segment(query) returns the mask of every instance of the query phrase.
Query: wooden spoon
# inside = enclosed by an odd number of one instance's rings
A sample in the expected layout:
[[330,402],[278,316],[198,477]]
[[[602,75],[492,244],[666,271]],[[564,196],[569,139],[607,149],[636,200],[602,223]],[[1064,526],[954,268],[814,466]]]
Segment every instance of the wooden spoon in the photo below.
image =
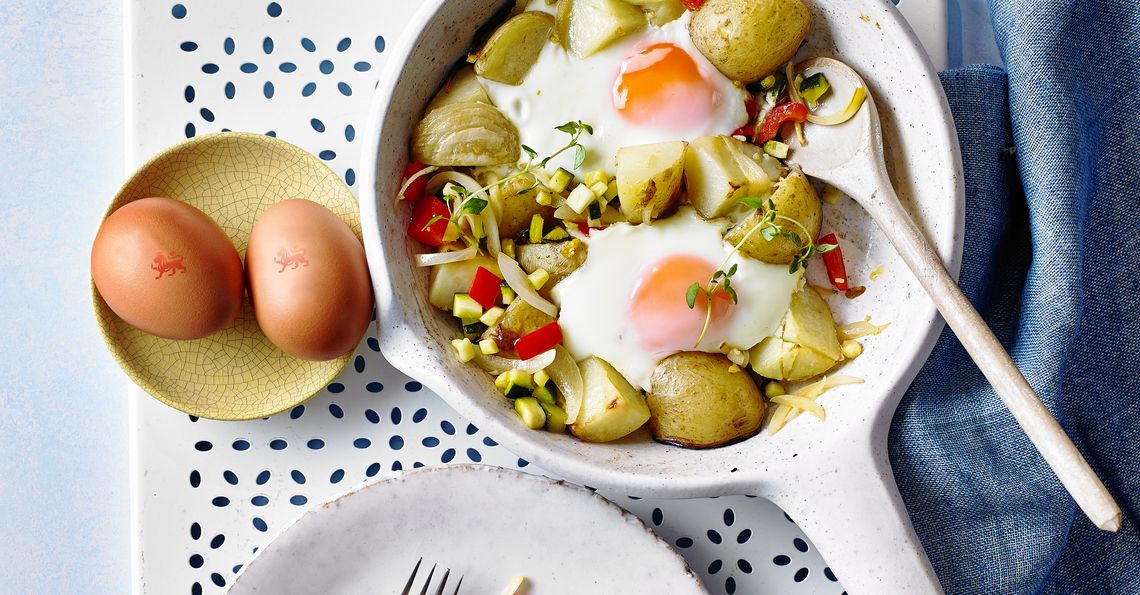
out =
[[[856,200],[872,217],[918,280],[977,365],[1064,486],[1093,523],[1103,530],[1115,532],[1121,527],[1121,510],[1111,495],[1031,387],[1003,347],[965,296],[901,204],[891,185],[885,165],[880,121],[872,99],[869,94],[856,114],[845,123],[832,126],[805,124],[806,145],[793,138],[789,143],[793,148],[790,159],[811,176],[830,184]],[[817,58],[798,65],[800,70],[824,71],[832,84],[834,97],[848,98],[855,87],[867,87],[859,75],[842,63],[829,58]]]

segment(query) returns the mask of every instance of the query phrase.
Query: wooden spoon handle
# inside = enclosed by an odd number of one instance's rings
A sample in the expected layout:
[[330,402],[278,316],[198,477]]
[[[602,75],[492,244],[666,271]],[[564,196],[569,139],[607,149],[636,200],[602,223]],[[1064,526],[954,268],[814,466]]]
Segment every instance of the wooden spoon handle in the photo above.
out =
[[1084,512],[1098,528],[1114,532],[1121,527],[1121,510],[1106,488],[1029,384],[998,340],[952,278],[899,201],[883,170],[880,174],[870,199],[862,202],[924,288],[960,341],[1037,449]]

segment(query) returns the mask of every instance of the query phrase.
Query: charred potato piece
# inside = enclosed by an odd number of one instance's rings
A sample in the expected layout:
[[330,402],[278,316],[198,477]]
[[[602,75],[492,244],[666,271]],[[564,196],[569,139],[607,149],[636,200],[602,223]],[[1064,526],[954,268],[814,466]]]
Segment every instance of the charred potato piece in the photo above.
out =
[[552,287],[575,271],[586,261],[587,253],[587,246],[576,238],[568,241],[558,242],[549,242],[538,244],[519,244],[516,248],[517,259],[521,267],[529,274],[538,269],[544,269],[551,275],[546,287]]
[[725,355],[699,352],[682,352],[662,360],[654,370],[647,402],[651,413],[650,426],[655,440],[688,448],[712,448],[731,444],[755,435],[760,430],[765,409],[761,393],[750,375],[744,370],[731,371],[732,363]]
[[475,258],[465,261],[440,265],[432,267],[429,295],[429,302],[434,306],[442,310],[451,311],[456,293],[467,293],[470,289],[478,268],[483,267],[501,277],[500,268],[495,260],[484,256],[476,256]]
[[484,332],[480,339],[493,339],[499,347],[500,355],[504,357],[516,357],[517,353],[514,347],[515,340],[555,321],[555,318],[535,308],[520,298],[516,298],[506,309],[499,323]]
[[430,113],[436,109],[450,104],[475,102],[488,104],[492,103],[484,88],[477,78],[473,69],[469,66],[459,68],[455,71],[429,104],[424,113]]
[[554,211],[552,207],[540,205],[536,202],[537,190],[526,190],[533,185],[533,180],[526,176],[519,176],[503,184],[498,190],[498,195],[501,199],[502,209],[499,220],[499,234],[501,238],[517,238],[522,232],[528,231],[533,215],[538,214],[548,223],[554,219]]
[[558,39],[575,56],[581,58],[587,57],[603,49],[622,37],[646,27],[647,19],[645,13],[638,7],[620,0],[560,0],[556,17]]
[[591,357],[581,363],[584,386],[583,400],[578,418],[571,427],[571,432],[580,439],[587,442],[607,442],[621,438],[640,428],[651,417],[644,396],[608,363],[598,357]]
[[[820,199],[814,187],[800,169],[794,167],[776,186],[771,199],[779,215],[796,220],[812,234],[809,239],[799,226],[789,221],[777,220],[777,224],[782,230],[795,233],[805,245],[809,240],[818,236],[822,221]],[[790,264],[801,250],[787,237],[775,237],[769,241],[759,233],[753,233],[740,247],[740,253],[770,264]],[[766,207],[755,211],[726,234],[725,241],[734,245],[742,241],[752,228],[765,217]]]
[[517,128],[501,111],[489,104],[477,102],[450,103],[431,111],[415,127],[411,143],[413,159],[422,163],[439,166],[491,166],[517,162],[521,152],[521,145]]
[[792,59],[810,29],[812,17],[810,12],[801,0],[707,0],[701,8],[693,14],[689,29],[694,44],[709,61],[729,78],[746,83],[756,81],[773,72]]
[[491,36],[483,47],[474,66],[475,73],[487,79],[510,85],[517,85],[521,84],[551,37],[555,24],[555,18],[546,12],[530,11],[514,16],[502,24]]
[[649,219],[656,218],[676,205],[681,195],[686,145],[682,140],[662,143],[624,147],[618,150],[616,157],[616,178],[621,209],[627,220],[632,223],[641,223],[646,213]]

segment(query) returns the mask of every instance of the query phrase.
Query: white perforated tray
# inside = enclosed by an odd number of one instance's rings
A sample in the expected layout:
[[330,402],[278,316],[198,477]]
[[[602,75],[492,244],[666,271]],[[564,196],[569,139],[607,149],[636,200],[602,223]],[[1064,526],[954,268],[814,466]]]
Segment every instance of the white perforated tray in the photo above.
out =
[[[340,378],[301,407],[266,420],[239,423],[196,420],[160,405],[134,387],[130,390],[133,576],[135,593],[222,593],[249,555],[309,506],[376,476],[401,469],[458,462],[483,462],[542,474],[457,415],[438,397],[388,366],[369,339]],[[139,164],[161,148],[191,135],[225,129],[273,134],[316,153],[355,189],[360,131],[388,45],[399,43],[403,26],[419,4],[403,1],[127,0],[127,163]],[[739,497],[682,501],[638,500],[617,493],[605,496],[638,515],[684,555],[713,593],[842,593],[842,588],[802,533],[780,510],[762,499]],[[903,0],[902,8],[940,67],[946,62],[945,0]]]

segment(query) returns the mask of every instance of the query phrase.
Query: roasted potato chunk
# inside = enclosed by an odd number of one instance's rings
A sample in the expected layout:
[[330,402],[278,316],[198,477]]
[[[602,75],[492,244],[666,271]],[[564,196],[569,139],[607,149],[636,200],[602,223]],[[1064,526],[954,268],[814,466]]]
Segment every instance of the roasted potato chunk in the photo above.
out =
[[540,268],[546,270],[551,276],[545,288],[552,287],[575,271],[587,260],[587,246],[576,238],[568,241],[558,242],[549,242],[538,244],[521,244],[516,247],[517,260],[522,268],[529,274]]
[[693,13],[689,29],[692,40],[701,53],[727,77],[745,83],[756,81],[771,73],[792,59],[811,27],[811,14],[801,0],[707,0],[700,10]]
[[575,56],[581,58],[587,57],[605,48],[618,39],[645,27],[647,22],[646,14],[638,7],[627,3],[622,0],[560,0],[556,17],[558,37],[561,43]]
[[430,113],[436,109],[450,104],[475,102],[488,104],[492,103],[484,88],[476,76],[474,70],[469,66],[465,66],[456,70],[436,95],[426,109],[424,113]]
[[616,178],[621,209],[627,220],[632,223],[640,223],[646,215],[653,220],[676,205],[681,195],[685,159],[686,143],[679,141],[661,143],[624,147],[618,150],[616,157]]
[[440,265],[432,267],[429,295],[429,302],[434,306],[442,310],[451,311],[453,304],[453,298],[456,293],[466,293],[470,290],[477,268],[483,267],[501,277],[500,268],[495,260],[484,256],[476,256],[475,258],[465,261]]
[[651,23],[657,26],[661,26],[679,18],[684,14],[685,10],[683,3],[679,0],[626,0],[628,3],[639,6],[645,11]]
[[549,206],[544,206],[536,203],[537,190],[524,191],[533,186],[533,180],[525,176],[519,176],[505,183],[497,189],[497,196],[501,198],[502,211],[499,217],[499,234],[501,238],[517,238],[523,231],[528,231],[533,215],[538,214],[548,223],[554,220],[554,209]]
[[[775,187],[771,199],[779,215],[798,221],[812,235],[809,239],[799,225],[785,220],[777,220],[776,224],[784,231],[795,233],[805,245],[819,234],[822,220],[820,199],[814,187],[800,169],[794,167]],[[759,233],[748,234],[750,230],[762,221],[767,211],[765,207],[755,211],[726,234],[725,241],[734,245],[749,237],[740,247],[740,253],[770,264],[789,264],[795,259],[800,250],[789,238],[779,236],[768,240]]]
[[544,47],[551,37],[555,24],[555,18],[546,12],[530,11],[512,17],[502,24],[491,36],[483,47],[474,65],[475,73],[487,79],[510,85],[520,85],[537,60]]
[[765,169],[753,156],[759,157],[763,152],[752,145],[724,136],[708,136],[698,138],[689,144],[685,153],[684,174],[689,202],[706,218],[722,217],[737,206],[739,199],[764,195],[770,190],[772,181]]
[[598,357],[591,357],[581,363],[584,385],[583,401],[577,420],[571,426],[571,432],[581,440],[589,442],[607,442],[621,438],[640,428],[649,419],[650,415],[644,396],[608,363]]
[[810,288],[804,288],[792,295],[788,311],[780,329],[775,336],[767,338],[750,351],[750,365],[760,376],[780,380],[802,380],[825,372],[835,366],[843,358],[832,313],[826,301]]
[[521,145],[517,128],[501,111],[489,104],[477,102],[450,103],[431,111],[414,128],[411,146],[413,159],[422,163],[439,166],[490,166],[517,162],[521,152]]
[[750,361],[754,371],[761,376],[777,380],[797,381],[813,377],[826,372],[836,365],[836,361],[812,349],[774,337],[768,337],[750,351]]
[[499,347],[499,355],[506,357],[517,357],[517,352],[514,347],[515,340],[555,321],[555,318],[535,308],[520,298],[516,298],[506,309],[498,324],[484,331],[481,339],[493,339]]
[[661,361],[654,370],[647,400],[651,415],[650,425],[654,438],[660,442],[691,448],[712,448],[729,444],[751,437],[760,430],[765,409],[761,393],[750,375],[744,370],[731,371],[732,362],[724,355],[699,352],[685,352],[673,355]]

